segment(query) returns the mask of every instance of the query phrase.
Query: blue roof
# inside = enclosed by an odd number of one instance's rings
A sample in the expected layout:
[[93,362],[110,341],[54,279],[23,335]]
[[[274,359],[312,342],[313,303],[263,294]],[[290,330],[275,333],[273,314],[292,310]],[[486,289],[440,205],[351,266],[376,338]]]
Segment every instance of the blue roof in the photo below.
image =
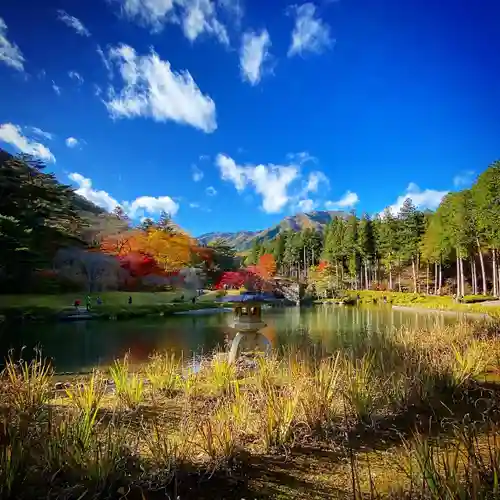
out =
[[258,302],[269,302],[277,300],[274,296],[270,294],[260,293],[246,293],[238,295],[228,295],[221,298],[215,302],[230,303]]

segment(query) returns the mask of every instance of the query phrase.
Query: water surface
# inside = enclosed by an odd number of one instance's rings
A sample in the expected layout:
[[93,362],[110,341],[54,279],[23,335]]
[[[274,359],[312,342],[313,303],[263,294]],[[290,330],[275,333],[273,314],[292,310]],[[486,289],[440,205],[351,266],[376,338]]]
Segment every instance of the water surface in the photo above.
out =
[[[174,316],[166,318],[146,318],[124,321],[92,321],[62,322],[54,324],[32,324],[28,323],[0,330],[0,359],[4,360],[11,348],[18,353],[24,345],[24,358],[29,357],[37,346],[41,347],[44,355],[51,358],[58,373],[86,372],[97,366],[105,366],[130,351],[132,362],[138,363],[146,361],[149,355],[156,350],[170,350],[188,357],[195,353],[209,352],[217,347],[224,347],[234,333],[230,326],[232,313],[218,313],[213,315],[191,316]],[[376,332],[385,332],[399,327],[422,328],[438,324],[443,325],[457,321],[457,317],[431,312],[396,311],[389,306],[363,306],[359,307],[324,305],[310,308],[277,308],[264,311],[264,320],[268,325],[263,332],[275,347],[293,343],[312,342],[326,352],[333,351],[338,344],[339,336],[344,339]]]

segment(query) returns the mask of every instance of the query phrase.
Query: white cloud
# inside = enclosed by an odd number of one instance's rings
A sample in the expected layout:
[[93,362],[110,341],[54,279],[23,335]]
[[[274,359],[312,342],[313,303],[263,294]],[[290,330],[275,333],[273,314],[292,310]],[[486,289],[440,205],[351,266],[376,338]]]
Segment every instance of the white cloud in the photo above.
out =
[[90,37],[91,35],[89,31],[78,18],[70,15],[63,10],[58,10],[58,19],[68,26],[74,29],[79,35],[83,36]]
[[470,186],[473,182],[475,174],[475,172],[471,170],[470,171],[466,171],[461,173],[457,175],[453,178],[453,182],[454,186],[458,188],[463,187]]
[[91,179],[87,178],[80,174],[75,172],[68,176],[78,187],[75,192],[97,205],[111,212],[116,206],[120,205],[128,215],[134,218],[146,214],[152,215],[159,214],[164,211],[174,216],[178,212],[179,206],[174,200],[168,196],[155,197],[147,196],[141,196],[132,201],[124,201],[120,203],[106,191],[93,189]]
[[263,65],[270,57],[269,50],[271,43],[267,30],[263,30],[260,34],[249,32],[245,33],[242,38],[242,43],[240,51],[240,68],[243,79],[248,81],[252,85],[258,84],[264,71]]
[[223,154],[219,154],[216,159],[216,163],[220,170],[222,179],[232,182],[240,193],[248,186],[253,186],[256,192],[262,196],[262,207],[265,212],[270,213],[274,213],[278,212],[289,202],[290,198],[288,192],[289,185],[299,176],[299,168],[295,165],[282,166],[278,165],[255,165],[241,166],[237,165],[233,159]]
[[179,206],[173,199],[168,196],[155,197],[147,196],[141,196],[131,202],[124,202],[124,208],[131,217],[135,217],[139,213],[144,212],[150,214],[159,214],[163,211],[173,216],[177,213]]
[[48,140],[52,140],[54,137],[55,136],[51,133],[44,131],[41,129],[37,127],[27,127],[33,134]]
[[298,209],[305,213],[313,211],[317,206],[317,204],[314,200],[310,199],[305,199],[298,202]]
[[49,162],[56,162],[55,158],[51,151],[47,147],[40,143],[32,140],[22,134],[22,128],[11,123],[0,124],[0,140],[15,147],[15,148],[23,153],[28,154]]
[[75,172],[68,175],[69,179],[78,185],[78,187],[75,192],[93,203],[111,212],[116,207],[121,204],[114,198],[105,191],[101,190],[95,191],[97,190],[92,189],[92,181],[78,173]]
[[79,140],[73,137],[68,137],[65,141],[67,147],[72,148],[73,148],[79,145]]
[[148,56],[139,56],[131,46],[122,45],[110,50],[110,59],[116,63],[125,84],[117,96],[114,88],[110,89],[110,99],[106,105],[112,117],[125,117],[130,118],[138,116],[150,117],[159,122],[172,121],[190,125],[207,133],[212,132],[217,128],[215,104],[209,96],[202,94],[189,72],[185,71],[177,73],[172,71],[170,62],[161,60],[153,50]]
[[70,71],[69,70],[68,75],[70,78],[75,80],[81,85],[84,81],[83,77],[77,72],[75,71]]
[[54,91],[57,95],[59,95],[61,94],[61,90],[59,86],[58,87],[52,79],[52,87]]
[[293,9],[295,16],[295,25],[292,34],[292,41],[288,51],[288,56],[301,55],[306,52],[320,53],[325,49],[332,45],[333,41],[330,36],[330,27],[320,17],[316,16],[316,7],[311,3],[305,3],[299,6],[294,6]]
[[200,207],[199,203],[195,202],[191,202],[190,204],[189,202],[189,207],[192,208],[200,208]]
[[25,59],[20,49],[15,43],[11,42],[7,39],[7,26],[3,19],[0,16],[0,61],[13,68],[19,71],[23,72]]
[[185,36],[192,42],[205,33],[213,36],[224,45],[230,45],[226,27],[218,20],[217,7],[231,14],[237,23],[242,11],[239,7],[239,3],[232,0],[221,0],[217,3],[213,0],[116,0],[121,6],[121,10],[124,15],[142,25],[150,28],[154,32],[160,32],[167,23],[180,24]]
[[412,182],[408,186],[405,193],[397,198],[396,202],[388,207],[393,214],[398,214],[404,202],[408,198],[410,198],[416,207],[421,210],[428,209],[433,210],[438,207],[443,197],[447,195],[449,191],[441,191],[430,189],[421,190],[416,184]]
[[323,172],[319,171],[310,172],[307,184],[305,188],[306,192],[317,192],[319,187],[320,183],[324,183],[329,186],[329,180]]
[[301,151],[303,152],[293,153],[288,153],[287,156],[288,159],[301,165],[306,164],[304,163],[310,162],[317,163],[318,159],[306,151]]
[[208,196],[213,196],[217,195],[217,190],[212,186],[210,186],[206,188],[206,192]]
[[348,190],[339,200],[333,201],[327,201],[325,204],[326,208],[330,210],[334,210],[350,208],[354,206],[359,202],[359,198],[357,194]]
[[108,76],[111,78],[113,75],[112,67],[110,62],[99,45],[98,44],[96,50],[100,58],[108,73]]
[[192,177],[195,182],[198,182],[202,180],[204,176],[204,174],[202,170],[200,169],[195,165],[193,165],[192,168]]

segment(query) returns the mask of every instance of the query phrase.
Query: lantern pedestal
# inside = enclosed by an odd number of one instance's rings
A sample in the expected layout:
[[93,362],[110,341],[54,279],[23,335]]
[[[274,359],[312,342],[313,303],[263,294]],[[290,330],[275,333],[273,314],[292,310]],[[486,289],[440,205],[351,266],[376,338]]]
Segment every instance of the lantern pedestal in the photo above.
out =
[[263,347],[265,351],[269,350],[271,346],[267,338],[259,331],[267,325],[262,321],[262,302],[274,301],[274,298],[266,296],[263,294],[247,293],[241,295],[229,296],[223,297],[220,301],[231,305],[234,312],[234,319],[231,326],[237,333],[232,342],[229,353],[228,358],[229,363],[235,363],[240,352],[254,352],[259,350]]

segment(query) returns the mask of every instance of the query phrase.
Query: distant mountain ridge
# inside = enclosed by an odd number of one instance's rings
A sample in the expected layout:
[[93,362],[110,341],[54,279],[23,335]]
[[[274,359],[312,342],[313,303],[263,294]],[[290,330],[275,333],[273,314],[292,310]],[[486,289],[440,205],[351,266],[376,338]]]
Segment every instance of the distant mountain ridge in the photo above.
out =
[[219,232],[213,232],[202,234],[197,238],[199,242],[205,245],[219,238],[225,239],[239,251],[248,250],[255,239],[261,242],[273,239],[280,233],[287,230],[300,231],[307,228],[312,228],[319,232],[323,232],[327,224],[335,217],[347,217],[346,213],[339,211],[314,211],[309,213],[300,213],[293,216],[288,216],[283,219],[277,224],[267,229],[259,231]]

